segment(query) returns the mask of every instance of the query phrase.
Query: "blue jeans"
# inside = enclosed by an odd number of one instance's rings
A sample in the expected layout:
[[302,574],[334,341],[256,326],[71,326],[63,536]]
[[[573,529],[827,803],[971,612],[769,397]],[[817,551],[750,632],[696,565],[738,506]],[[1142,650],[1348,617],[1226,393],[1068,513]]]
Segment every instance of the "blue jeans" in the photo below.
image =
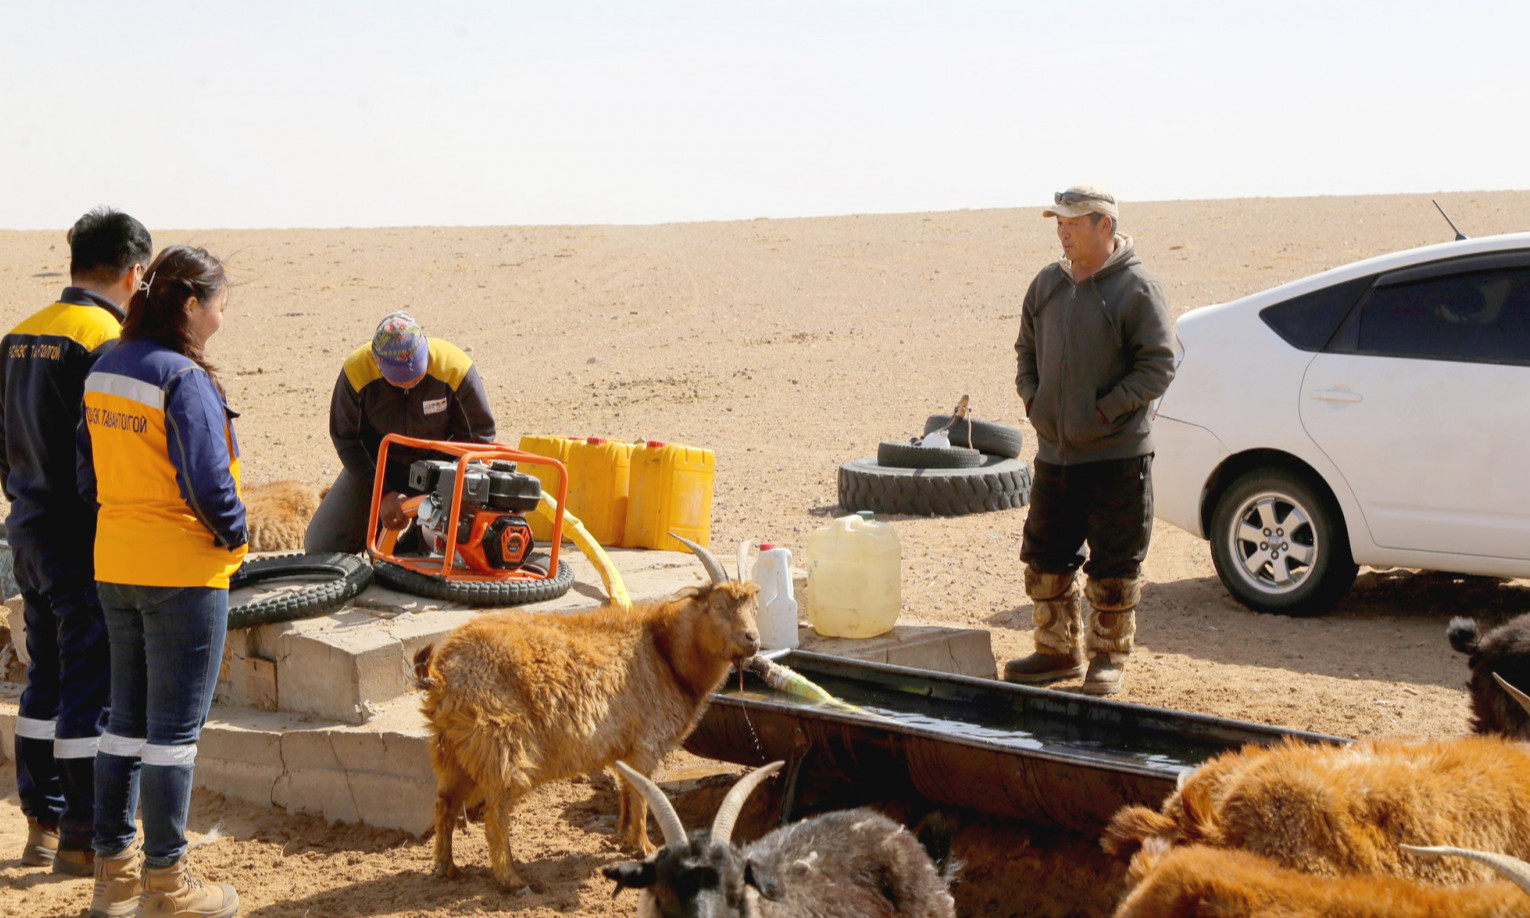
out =
[[211,704],[222,657],[228,622],[228,590],[209,587],[149,587],[100,582],[98,586],[110,641],[111,661],[111,695],[109,721],[97,749],[94,850],[105,857],[124,850],[136,836],[135,816],[141,793],[146,867],[170,867],[186,853],[185,835],[198,738]]

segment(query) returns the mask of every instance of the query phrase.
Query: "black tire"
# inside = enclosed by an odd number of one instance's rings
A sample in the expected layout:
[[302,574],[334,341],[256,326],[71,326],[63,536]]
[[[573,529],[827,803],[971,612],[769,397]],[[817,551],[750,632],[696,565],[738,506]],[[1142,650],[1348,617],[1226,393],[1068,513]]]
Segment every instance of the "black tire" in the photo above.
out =
[[982,461],[982,453],[974,449],[951,447],[929,447],[893,441],[884,441],[878,447],[877,462],[882,466],[892,468],[941,468],[946,469],[978,467]]
[[1297,616],[1316,616],[1330,611],[1347,592],[1357,574],[1341,512],[1329,494],[1300,475],[1280,467],[1259,467],[1242,474],[1220,495],[1213,513],[1209,536],[1214,565],[1223,584],[1240,603],[1257,612]]
[[933,415],[927,419],[924,430],[925,435],[950,424],[948,436],[953,447],[960,446],[976,449],[983,453],[1009,458],[1019,458],[1023,447],[1023,431],[1017,427],[973,419],[960,419],[953,422],[950,415]]
[[[417,572],[389,562],[379,560],[375,562],[377,580],[386,586],[417,595],[474,606],[506,606],[527,604],[555,599],[562,596],[572,587],[574,576],[572,568],[560,561],[555,576],[546,579],[487,581],[446,580]],[[533,564],[540,560],[539,570],[545,570],[547,557],[533,558]]]
[[342,607],[366,589],[373,582],[373,569],[365,559],[356,554],[328,553],[275,555],[247,559],[230,578],[231,601],[233,591],[259,584],[288,579],[300,579],[306,582],[296,589],[273,593],[236,604],[231,602],[229,610],[229,629],[236,629],[316,617]]
[[1031,471],[1028,465],[1012,458],[984,455],[981,466],[970,469],[912,469],[883,467],[872,456],[850,460],[840,466],[838,482],[839,504],[848,511],[869,510],[880,513],[950,516],[1023,507],[1028,502],[1031,488]]

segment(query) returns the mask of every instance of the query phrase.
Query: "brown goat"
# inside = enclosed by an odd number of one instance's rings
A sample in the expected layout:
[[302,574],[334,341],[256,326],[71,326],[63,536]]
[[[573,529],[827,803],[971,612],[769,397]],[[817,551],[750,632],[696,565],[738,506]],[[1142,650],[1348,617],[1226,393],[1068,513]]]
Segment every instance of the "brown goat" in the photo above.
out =
[[[629,613],[610,605],[578,614],[540,614],[514,611],[483,616],[452,631],[435,651],[427,645],[416,657],[416,674],[425,691],[423,709],[433,735],[432,760],[437,780],[435,867],[437,875],[454,875],[452,836],[461,808],[484,802],[484,823],[495,879],[508,889],[525,885],[515,867],[509,844],[509,814],[518,799],[545,782],[588,774],[622,760],[646,776],[696,725],[712,692],[720,686],[730,666],[758,652],[756,585],[727,579],[721,564],[702,547],[687,543],[708,568],[712,584],[683,588],[662,601],[635,604]],[[642,795],[620,780],[619,837],[645,855],[655,850],[647,836],[647,804]]]
[[1149,840],[1240,849],[1267,857],[1286,867],[1317,875],[1392,875],[1445,885],[1492,878],[1490,868],[1461,860],[1422,860],[1399,852],[1398,843],[1423,845],[1442,838],[1464,847],[1499,852],[1520,859],[1530,858],[1530,749],[1495,737],[1467,737],[1440,741],[1366,740],[1344,747],[1289,742],[1273,747],[1251,746],[1219,756],[1187,776],[1158,812],[1139,806],[1125,807],[1114,815],[1101,841],[1105,851],[1125,857]]
[[1132,859],[1127,881],[1134,887],[1119,906],[1114,918],[1387,918],[1508,918],[1530,914],[1530,894],[1510,881],[1492,881],[1449,887],[1434,886],[1393,877],[1317,877],[1287,869],[1265,858],[1246,852],[1195,845],[1173,848],[1165,839],[1149,839]]
[[249,550],[255,552],[302,551],[305,532],[320,504],[324,491],[310,483],[293,480],[281,480],[244,488],[242,496],[245,507],[249,538]]

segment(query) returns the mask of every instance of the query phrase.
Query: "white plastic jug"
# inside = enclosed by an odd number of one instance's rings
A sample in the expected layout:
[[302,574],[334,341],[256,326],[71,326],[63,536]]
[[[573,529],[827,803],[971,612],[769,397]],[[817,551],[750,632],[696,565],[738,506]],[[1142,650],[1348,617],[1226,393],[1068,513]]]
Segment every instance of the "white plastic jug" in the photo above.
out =
[[798,606],[794,593],[790,550],[762,542],[751,573],[751,580],[759,586],[757,625],[760,633],[762,648],[767,650],[796,648],[799,644],[798,625]]
[[868,511],[835,519],[832,524],[809,533],[806,545],[807,577],[806,600],[808,619],[819,634],[833,637],[868,638],[892,630],[901,611],[901,544],[892,525],[876,521]]

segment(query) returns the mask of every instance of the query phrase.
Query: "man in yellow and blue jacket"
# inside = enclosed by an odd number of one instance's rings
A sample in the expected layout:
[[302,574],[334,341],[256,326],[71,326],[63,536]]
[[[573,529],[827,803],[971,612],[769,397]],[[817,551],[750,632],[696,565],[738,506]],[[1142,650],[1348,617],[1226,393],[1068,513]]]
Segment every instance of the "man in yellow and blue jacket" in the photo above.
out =
[[[371,344],[358,347],[344,362],[331,399],[330,433],[343,467],[304,534],[307,552],[358,552],[364,550],[369,535],[366,531],[381,441],[390,432],[424,440],[493,443],[496,431],[483,380],[470,358],[461,349],[439,338],[428,338],[409,314],[397,311],[385,317],[375,331]],[[389,448],[379,520],[395,528],[404,522],[400,508],[412,460],[439,455],[414,448]]]
[[76,438],[86,374],[120,334],[123,311],[152,257],[151,236],[137,219],[106,207],[85,214],[69,232],[71,284],[57,302],[16,326],[0,343],[0,481],[10,505],[7,533],[24,602],[30,663],[16,727],[15,752],[19,797],[30,828],[21,863],[30,866],[51,865],[56,873],[90,876],[92,869],[94,761],[109,689],[109,651],[102,611],[96,594],[92,550],[96,525],[95,507],[77,494]]

